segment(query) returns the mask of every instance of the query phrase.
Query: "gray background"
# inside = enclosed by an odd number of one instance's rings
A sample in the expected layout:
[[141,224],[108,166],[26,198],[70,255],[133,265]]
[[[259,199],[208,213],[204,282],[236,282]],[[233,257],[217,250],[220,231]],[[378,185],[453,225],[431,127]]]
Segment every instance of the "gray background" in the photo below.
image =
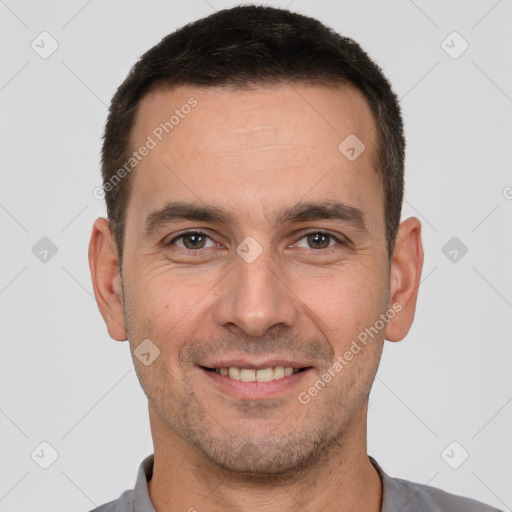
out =
[[[177,27],[237,2],[216,0],[172,1],[37,1],[0,0],[0,52],[1,158],[0,219],[3,237],[0,255],[0,432],[0,512],[87,511],[133,487],[140,460],[152,451],[146,400],[135,375],[127,344],[110,340],[93,297],[87,258],[88,243],[94,218],[105,215],[104,204],[91,194],[100,183],[99,164],[100,140],[110,98],[138,56]],[[512,505],[512,428],[511,316],[512,310],[512,177],[511,170],[512,98],[511,1],[338,1],[284,0],[267,3],[311,15],[358,41],[383,68],[401,99],[408,141],[405,216],[416,215],[422,220],[426,258],[415,323],[405,341],[387,344],[370,400],[369,451],[390,475],[428,484],[509,510]],[[31,48],[32,41],[48,50],[52,41],[38,35],[45,30],[58,42],[58,49],[45,60]],[[43,236],[52,241],[58,252],[45,254]],[[59,455],[47,470],[39,466],[52,461],[46,441]],[[455,59],[465,43],[451,32],[457,31],[470,47]],[[466,450],[470,456],[456,470],[449,466],[461,463]],[[442,249],[453,236],[456,245]],[[469,250],[462,257],[461,243]]]

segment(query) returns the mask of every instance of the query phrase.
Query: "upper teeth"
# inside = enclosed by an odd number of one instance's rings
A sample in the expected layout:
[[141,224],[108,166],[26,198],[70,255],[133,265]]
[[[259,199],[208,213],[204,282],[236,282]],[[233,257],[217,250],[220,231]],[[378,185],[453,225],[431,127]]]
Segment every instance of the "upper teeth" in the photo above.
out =
[[228,368],[214,368],[215,372],[229,377],[233,379],[245,382],[267,382],[275,379],[279,379],[293,374],[299,371],[292,367],[271,367],[263,369],[250,369],[235,367],[230,367]]

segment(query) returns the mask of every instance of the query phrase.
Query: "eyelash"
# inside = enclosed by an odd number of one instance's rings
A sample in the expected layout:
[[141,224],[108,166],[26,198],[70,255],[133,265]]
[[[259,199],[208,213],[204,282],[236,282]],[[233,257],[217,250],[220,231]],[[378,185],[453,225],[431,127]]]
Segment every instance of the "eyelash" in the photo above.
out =
[[[188,235],[196,235],[205,236],[213,241],[209,235],[204,231],[200,229],[186,231],[181,233],[170,241],[164,244],[167,246],[172,246],[175,242],[184,237]],[[320,230],[316,229],[317,230],[312,230],[305,233],[298,239],[301,240],[309,235],[313,234],[317,234],[324,235],[328,236],[335,240],[338,244],[345,245],[345,242],[335,235],[327,231]],[[321,253],[325,254],[334,250],[337,246],[334,246],[323,249],[319,249],[309,248],[304,250],[311,251],[317,253]],[[190,249],[178,247],[178,250],[189,252],[198,252],[202,249]]]

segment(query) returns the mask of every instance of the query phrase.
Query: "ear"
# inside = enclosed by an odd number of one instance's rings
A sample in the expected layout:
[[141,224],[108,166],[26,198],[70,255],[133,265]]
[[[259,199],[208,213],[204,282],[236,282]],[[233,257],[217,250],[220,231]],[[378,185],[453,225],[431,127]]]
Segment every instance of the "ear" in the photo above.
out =
[[107,218],[98,218],[94,223],[89,246],[88,258],[95,298],[102,316],[106,324],[109,334],[114,340],[123,341],[127,339],[124,321],[122,292],[120,270],[117,252]]
[[390,341],[400,341],[406,336],[412,324],[414,318],[424,256],[421,238],[421,223],[417,218],[411,217],[403,221],[400,225],[392,258],[390,276],[390,308],[395,304],[401,305],[401,310],[389,321],[386,331],[386,339]]

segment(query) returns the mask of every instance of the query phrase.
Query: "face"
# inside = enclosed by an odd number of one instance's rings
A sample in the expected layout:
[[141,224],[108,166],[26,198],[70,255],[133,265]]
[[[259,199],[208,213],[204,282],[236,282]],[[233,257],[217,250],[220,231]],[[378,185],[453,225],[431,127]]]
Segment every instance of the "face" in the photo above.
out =
[[[150,93],[140,104],[132,136],[133,148],[140,148],[151,138],[156,144],[135,168],[127,214],[123,269],[123,301],[125,325],[132,353],[143,340],[151,340],[148,360],[160,354],[147,366],[134,356],[137,373],[159,429],[178,436],[205,457],[224,469],[257,474],[276,474],[302,467],[339,440],[355,421],[360,421],[381,355],[386,329],[382,328],[349,362],[344,355],[365,329],[375,325],[389,307],[390,279],[385,233],[383,187],[374,166],[376,127],[364,97],[356,89],[281,85],[249,90],[223,91],[215,89],[180,88]],[[340,151],[339,144],[353,134],[366,146],[355,160],[358,149]],[[161,126],[178,109],[167,134]]]

